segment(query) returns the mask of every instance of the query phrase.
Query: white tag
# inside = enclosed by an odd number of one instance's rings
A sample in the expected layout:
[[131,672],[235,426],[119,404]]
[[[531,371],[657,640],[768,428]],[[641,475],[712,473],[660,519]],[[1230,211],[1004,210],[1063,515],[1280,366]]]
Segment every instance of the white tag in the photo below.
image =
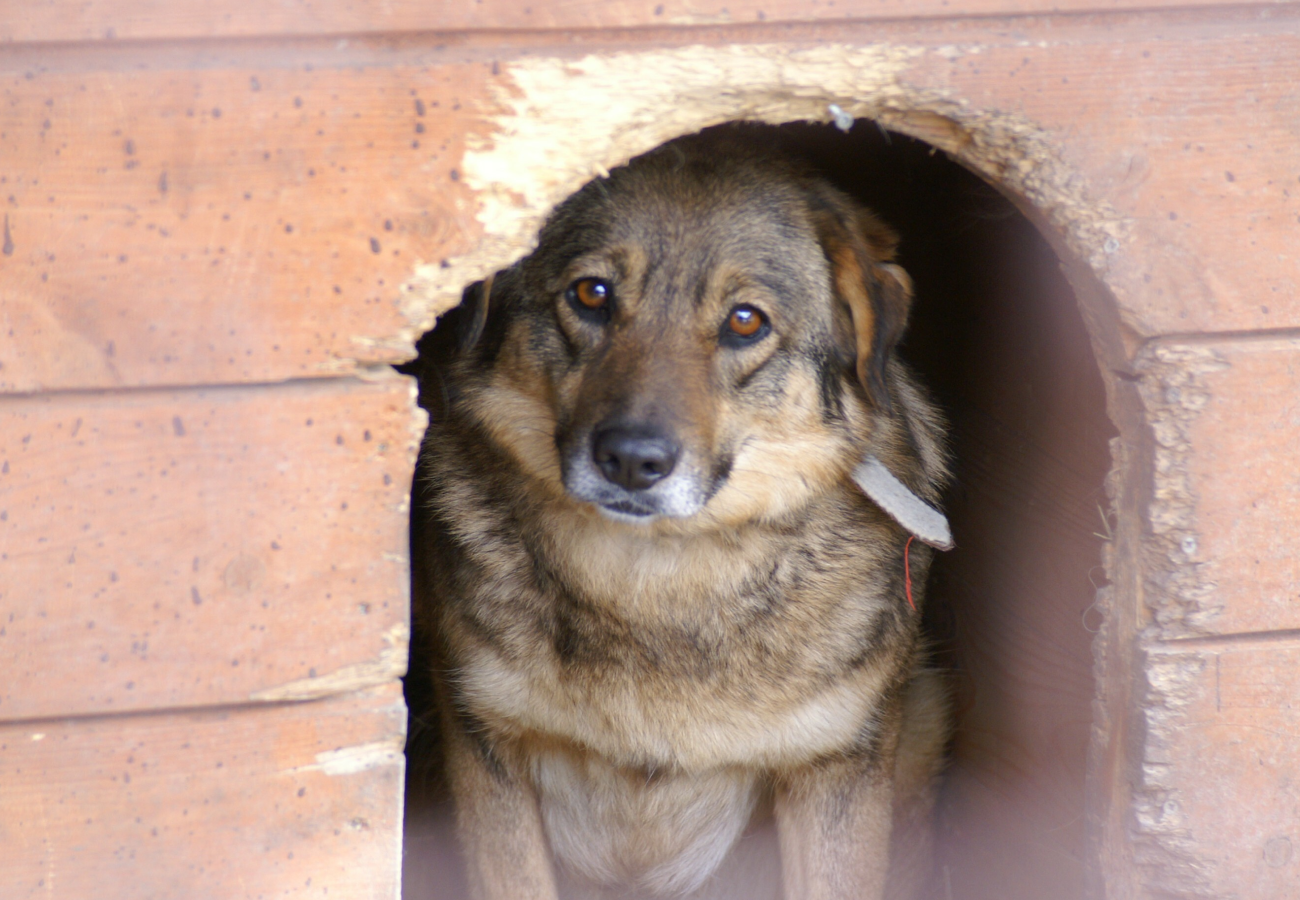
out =
[[901,525],[926,544],[941,550],[949,550],[954,546],[949,525],[945,516],[917,496],[892,474],[874,455],[868,454],[862,463],[852,474],[853,479],[863,492]]

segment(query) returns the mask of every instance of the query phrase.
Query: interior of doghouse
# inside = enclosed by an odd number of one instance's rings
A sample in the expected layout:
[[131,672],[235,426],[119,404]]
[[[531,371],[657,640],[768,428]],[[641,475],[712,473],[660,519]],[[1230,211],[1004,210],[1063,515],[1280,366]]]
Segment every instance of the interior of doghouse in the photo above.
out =
[[[1089,864],[1085,780],[1093,701],[1092,639],[1101,622],[1093,600],[1104,579],[1100,548],[1110,533],[1103,482],[1110,463],[1108,442],[1113,433],[1093,345],[1058,256],[1036,227],[999,190],[926,143],[858,120],[847,134],[829,125],[790,123],[764,135],[811,159],[833,182],[877,212],[901,234],[900,261],[915,280],[915,305],[901,354],[923,376],[949,417],[956,476],[945,502],[957,547],[935,561],[926,615],[939,663],[953,670],[959,723],[937,815],[938,849],[934,895],[939,900],[1083,897]],[[423,715],[428,684],[416,648],[406,686],[413,713],[408,778],[404,897],[459,900],[466,892],[452,836],[451,811],[438,777],[434,732]]]

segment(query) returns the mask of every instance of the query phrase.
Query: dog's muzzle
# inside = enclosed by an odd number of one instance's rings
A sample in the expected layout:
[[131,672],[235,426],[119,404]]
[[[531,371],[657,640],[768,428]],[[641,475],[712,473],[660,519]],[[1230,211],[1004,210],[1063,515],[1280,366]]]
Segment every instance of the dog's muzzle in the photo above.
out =
[[575,440],[561,452],[564,484],[571,497],[595,504],[606,516],[620,521],[646,522],[660,516],[686,517],[700,511],[710,493],[687,461],[681,444],[669,430],[651,425],[613,422],[596,425],[588,440]]
[[645,430],[617,426],[603,429],[595,433],[592,444],[592,457],[597,469],[606,480],[629,491],[642,491],[650,488],[671,474],[680,453],[680,447],[671,437]]

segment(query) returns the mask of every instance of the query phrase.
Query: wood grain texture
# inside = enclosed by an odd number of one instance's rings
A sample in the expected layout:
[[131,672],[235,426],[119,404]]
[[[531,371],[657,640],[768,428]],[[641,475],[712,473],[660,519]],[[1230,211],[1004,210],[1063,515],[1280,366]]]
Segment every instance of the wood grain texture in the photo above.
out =
[[[1103,818],[1109,896],[1282,897],[1296,881],[1295,710],[1300,654],[1290,636],[1143,644],[1142,597],[1158,608],[1172,573],[1195,597],[1203,633],[1295,629],[1294,497],[1294,332],[1300,325],[1294,235],[1300,220],[1300,7],[1293,3],[966,0],[775,2],[378,3],[371,0],[286,3],[0,0],[0,392],[147,387],[159,390],[0,399],[0,668],[1,850],[0,895],[211,896],[391,896],[395,838],[365,825],[393,815],[388,768],[328,777],[318,754],[389,742],[396,725],[366,731],[354,700],[57,722],[66,715],[295,698],[384,680],[400,669],[405,618],[403,500],[409,475],[409,399],[397,386],[264,384],[334,374],[404,355],[401,285],[417,262],[462,254],[479,240],[476,199],[457,176],[466,144],[490,145],[496,90],[517,91],[511,63],[544,55],[565,59],[695,44],[884,45],[916,51],[898,79],[901,100],[1017,122],[1047,150],[1026,171],[1066,173],[1084,197],[1127,229],[1095,268],[1115,296],[1129,353],[1151,336],[1177,335],[1217,356],[1193,386],[1206,405],[1174,428],[1175,513],[1196,516],[1136,577],[1118,583],[1097,730],[1109,753]],[[958,423],[970,454],[972,530],[964,534],[967,662],[975,676],[946,821],[972,841],[950,857],[955,895],[1032,896],[1046,874],[1077,885],[1086,867],[1080,771],[1088,690],[1086,547],[1092,497],[1066,446],[1038,439],[1080,400],[1058,382],[1042,419],[976,403]],[[1133,553],[1158,468],[1143,442],[1154,417],[1127,428],[1124,540]],[[1182,407],[1176,360],[1153,382],[1163,397],[1142,414]],[[961,133],[934,121],[933,140],[961,153]],[[1265,331],[1272,337],[1207,342],[1196,334]],[[327,797],[302,819],[291,804],[318,795]],[[172,391],[173,386],[237,383],[257,387]]]
[[162,48],[88,55],[76,47],[12,55],[0,102],[0,148],[7,161],[0,200],[7,235],[0,279],[0,390],[23,391],[128,385],[262,381],[346,371],[361,362],[397,360],[409,354],[412,321],[403,312],[401,287],[420,260],[435,261],[467,251],[480,234],[475,198],[458,176],[465,145],[490,138],[491,89],[513,90],[509,60],[535,54],[615,53],[653,44],[709,41],[895,43],[919,50],[901,84],[918,98],[943,96],[971,110],[1014,115],[1040,134],[1087,195],[1130,229],[1101,263],[1123,319],[1137,335],[1300,327],[1292,234],[1300,219],[1300,161],[1290,149],[1300,116],[1300,22],[1288,9],[1269,12],[1123,17],[1065,17],[1028,20],[1009,30],[978,18],[947,23],[941,32],[906,21],[837,27],[810,25],[789,33],[770,28],[574,36],[574,48],[539,48],[520,38],[466,37],[481,62],[423,36],[397,47],[380,42],[325,53],[321,48],[247,49],[233,56]]
[[1300,221],[1300,157],[1293,150],[1300,124],[1300,28],[1290,13],[1249,19],[1149,18],[1135,23],[1122,20],[1045,20],[967,45],[964,34],[947,54],[928,52],[908,76],[918,86],[941,89],[973,107],[1015,114],[1045,133],[1060,159],[1086,179],[1088,197],[1110,206],[1127,224],[1130,235],[1112,248],[1099,273],[1117,297],[1124,322],[1143,335],[1300,327],[1295,231]]
[[296,0],[269,5],[243,0],[224,0],[208,4],[170,3],[165,0],[84,0],[71,9],[55,0],[5,0],[0,5],[0,41],[83,41],[265,35],[378,33],[404,31],[426,31],[611,28],[899,18],[1037,14],[1179,7],[1242,5],[1249,0],[953,0],[664,0],[573,0],[557,3],[538,0],[479,0],[473,3],[430,3],[417,0]]
[[413,400],[407,379],[394,375],[372,384],[349,379],[248,388],[0,399],[0,654],[5,674],[0,687],[0,720],[293,698],[348,690],[389,680],[405,671],[408,621],[407,512],[415,442]]
[[341,898],[397,900],[405,708],[396,682],[363,693],[324,701],[257,708],[3,725],[0,731],[0,894],[9,900],[29,898],[131,900],[146,898]]
[[72,70],[12,69],[0,76],[0,210],[5,228],[0,280],[0,391],[267,381],[352,371],[358,364],[409,359],[412,323],[402,314],[402,286],[418,262],[436,260],[465,246],[476,228],[454,170],[468,114],[460,102],[481,95],[481,66],[310,66],[268,51],[228,68],[198,53],[169,57],[141,70],[116,57],[88,70],[74,52],[61,58]]
[[1150,650],[1146,662],[1149,689],[1143,713],[1147,731],[1132,828],[1146,896],[1274,898],[1291,897],[1300,876],[1300,781],[1296,777],[1295,737],[1300,731],[1300,718],[1295,697],[1300,696],[1300,643],[1293,638],[1193,646],[1170,643]]
[[[1185,529],[1176,530],[1177,543],[1168,550],[1170,564],[1198,570],[1202,593],[1186,600],[1197,608],[1197,631],[1223,634],[1300,629],[1300,566],[1295,539],[1300,510],[1300,340],[1294,337],[1205,342],[1194,346],[1195,360],[1210,361],[1210,365],[1173,367],[1160,382],[1166,393],[1177,392],[1195,410],[1182,429],[1159,429],[1157,439],[1185,441],[1185,487],[1192,504]],[[1189,348],[1172,342],[1165,347],[1176,354]],[[1171,377],[1181,369],[1189,374],[1183,380]],[[1168,479],[1181,473],[1161,473],[1157,479]]]

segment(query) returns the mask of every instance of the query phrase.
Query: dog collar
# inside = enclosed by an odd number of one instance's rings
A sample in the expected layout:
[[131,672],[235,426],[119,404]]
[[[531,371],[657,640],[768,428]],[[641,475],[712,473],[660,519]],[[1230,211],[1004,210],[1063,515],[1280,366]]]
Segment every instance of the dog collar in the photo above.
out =
[[909,532],[925,543],[937,549],[948,550],[954,546],[948,521],[944,515],[921,499],[897,478],[873,454],[867,454],[862,462],[852,473],[853,480],[864,493]]

